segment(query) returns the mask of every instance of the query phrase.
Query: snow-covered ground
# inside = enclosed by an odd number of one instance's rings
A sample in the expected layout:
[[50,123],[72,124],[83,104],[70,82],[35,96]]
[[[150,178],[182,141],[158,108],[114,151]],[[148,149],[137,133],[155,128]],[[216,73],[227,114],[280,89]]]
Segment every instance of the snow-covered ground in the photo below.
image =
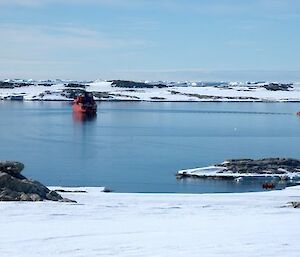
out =
[[[177,83],[169,83],[168,87],[160,88],[156,87],[152,88],[126,88],[113,86],[111,82],[101,81],[84,83],[87,91],[91,91],[95,93],[101,93],[95,96],[97,100],[106,100],[155,101],[190,101],[194,102],[199,101],[255,101],[265,101],[263,102],[274,101],[282,102],[291,101],[300,101],[300,83],[292,83],[292,87],[287,90],[281,90],[275,91],[267,90],[264,86],[269,85],[269,83],[244,84],[238,83],[216,84],[215,86],[211,83],[204,86],[200,83],[187,83],[183,84]],[[66,84],[60,81],[51,86],[47,86],[35,84],[26,86],[11,88],[0,88],[0,99],[15,95],[23,95],[25,100],[72,100],[66,96]]]
[[77,204],[50,202],[27,203],[23,202],[0,202],[0,257],[31,257],[40,256],[54,257],[132,256],[164,256],[173,257],[180,256],[185,257],[200,256],[209,257],[213,256],[244,257],[251,256],[298,257],[300,252],[300,225],[299,220],[300,210],[285,206],[289,201],[300,201],[300,187],[293,187],[281,191],[235,194],[136,194],[102,193],[100,188],[86,188],[87,193],[67,193],[62,195],[79,201]]

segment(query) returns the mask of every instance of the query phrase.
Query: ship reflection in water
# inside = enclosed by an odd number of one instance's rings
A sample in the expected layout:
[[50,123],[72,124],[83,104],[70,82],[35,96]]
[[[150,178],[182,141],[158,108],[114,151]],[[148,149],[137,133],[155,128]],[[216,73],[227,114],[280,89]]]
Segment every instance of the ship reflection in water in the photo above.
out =
[[85,113],[77,112],[73,112],[73,121],[77,123],[92,122],[96,120],[97,116],[97,114],[95,113]]

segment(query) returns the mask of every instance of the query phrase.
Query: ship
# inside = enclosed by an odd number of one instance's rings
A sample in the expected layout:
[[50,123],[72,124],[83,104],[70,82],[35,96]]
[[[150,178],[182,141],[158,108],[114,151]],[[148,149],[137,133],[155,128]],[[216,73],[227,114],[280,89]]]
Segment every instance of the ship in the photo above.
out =
[[91,92],[84,92],[84,93],[76,97],[73,102],[72,108],[74,113],[75,113],[96,114],[97,110],[97,105]]

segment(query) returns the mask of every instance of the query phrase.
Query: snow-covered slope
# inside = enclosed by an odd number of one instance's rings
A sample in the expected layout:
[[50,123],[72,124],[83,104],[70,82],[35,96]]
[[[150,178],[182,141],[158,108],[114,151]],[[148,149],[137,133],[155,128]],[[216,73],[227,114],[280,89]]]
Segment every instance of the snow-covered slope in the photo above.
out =
[[[274,101],[282,102],[291,101],[300,101],[300,87],[298,83],[287,84],[260,82],[253,83],[229,82],[218,82],[214,83],[194,82],[146,82],[145,85],[155,85],[152,87],[136,87],[134,86],[122,87],[106,81],[83,82],[65,81],[52,81],[40,82],[29,80],[31,81],[2,81],[2,83],[10,83],[14,84],[18,83],[18,86],[9,88],[10,87],[0,86],[0,99],[8,99],[12,96],[17,95],[22,95],[25,100],[73,100],[73,93],[80,91],[80,85],[84,85],[83,89],[94,93],[96,99],[110,101],[114,100],[125,101],[207,101],[265,101],[263,102]],[[160,83],[166,86],[163,87],[154,86]],[[74,83],[74,87],[69,85]]]
[[293,187],[281,191],[235,194],[207,194],[203,195],[157,194],[104,194],[97,188],[86,188],[88,193],[68,193],[63,196],[77,200],[78,204],[58,203],[53,202],[23,203],[0,202],[0,252],[2,257],[36,257],[45,256],[49,257],[110,256],[141,256],[145,257],[162,256],[182,257],[215,256],[230,257],[267,256],[278,257],[285,256],[294,257],[299,256],[300,248],[299,240],[300,236],[299,209],[295,209],[285,206],[287,202],[300,200],[300,187]]

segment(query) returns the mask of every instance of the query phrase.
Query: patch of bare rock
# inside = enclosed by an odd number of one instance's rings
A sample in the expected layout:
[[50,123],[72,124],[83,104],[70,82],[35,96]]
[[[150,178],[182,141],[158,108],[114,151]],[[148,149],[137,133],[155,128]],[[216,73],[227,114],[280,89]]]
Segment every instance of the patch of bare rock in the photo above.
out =
[[39,182],[34,180],[29,179],[22,175],[21,172],[24,168],[24,164],[19,162],[13,161],[0,161],[0,201],[41,201],[46,200],[64,202],[76,202],[66,198],[64,198],[56,192],[49,189],[45,186]]

